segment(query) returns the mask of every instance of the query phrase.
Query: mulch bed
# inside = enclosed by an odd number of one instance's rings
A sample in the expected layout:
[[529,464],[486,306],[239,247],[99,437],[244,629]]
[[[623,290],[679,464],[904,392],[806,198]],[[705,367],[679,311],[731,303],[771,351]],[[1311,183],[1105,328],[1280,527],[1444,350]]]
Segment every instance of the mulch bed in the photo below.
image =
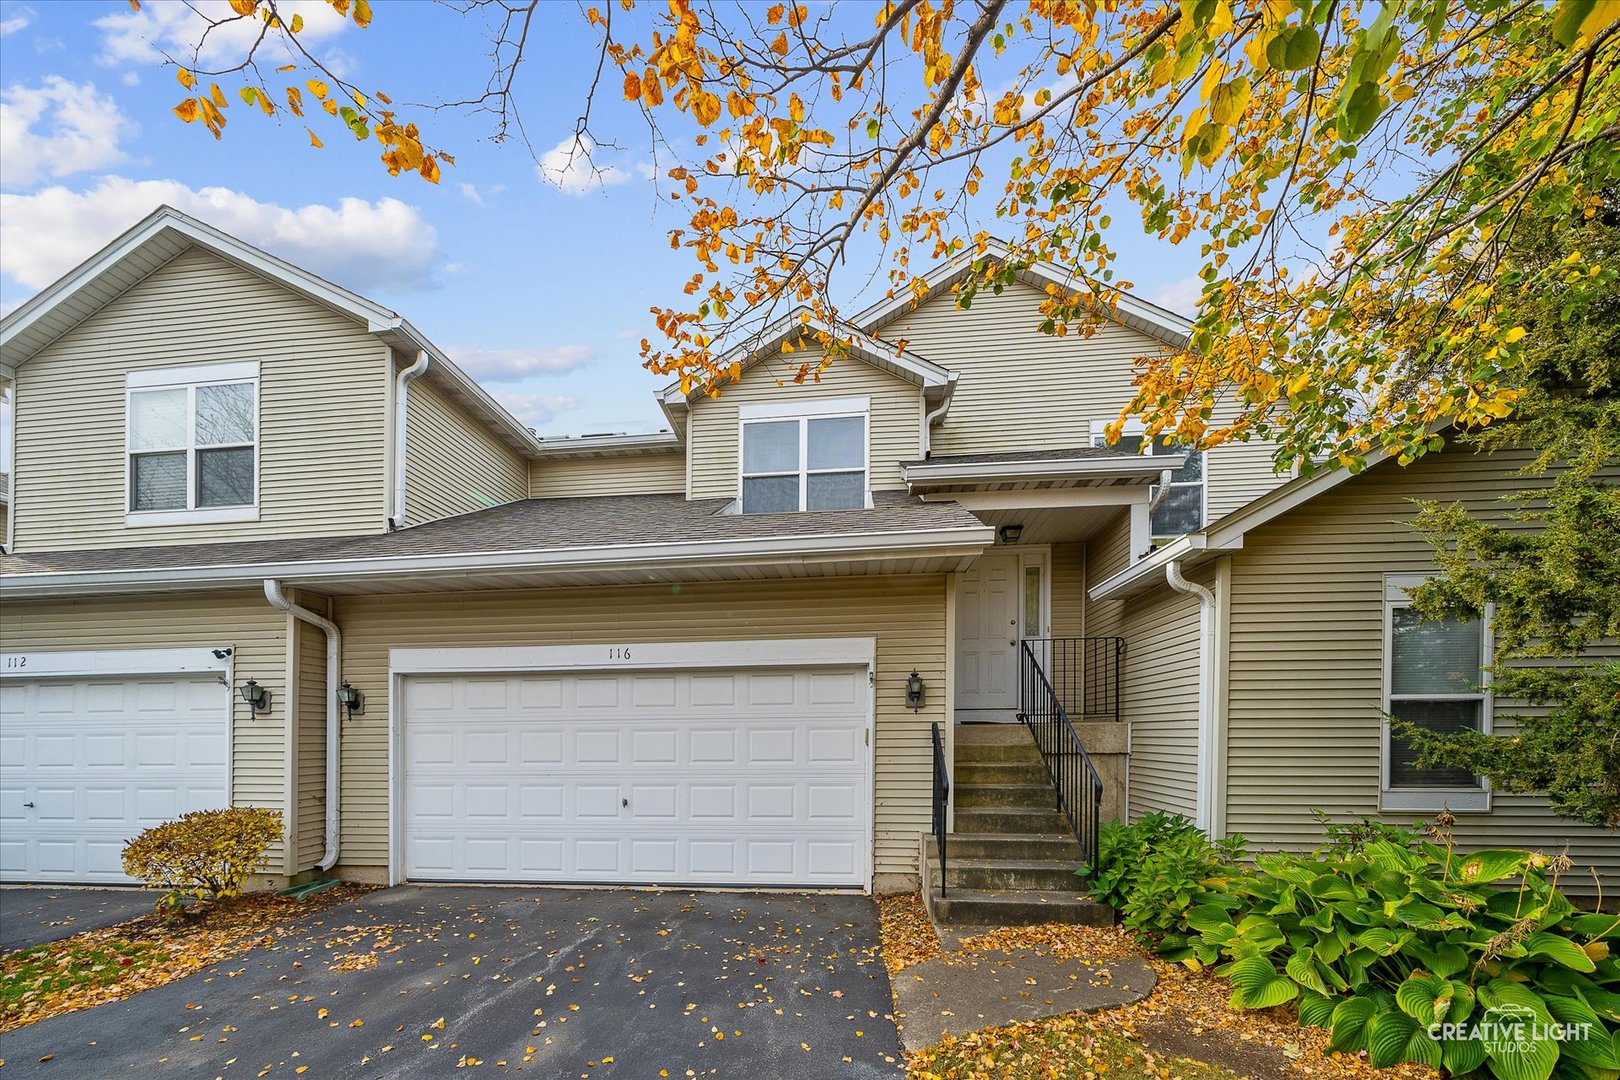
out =
[[1210,971],[1194,972],[1149,954],[1121,929],[1059,925],[1002,928],[961,940],[957,949],[945,951],[918,894],[879,900],[883,953],[891,975],[935,956],[963,956],[968,953],[1027,951],[1091,962],[1139,956],[1149,963],[1160,981],[1152,994],[1137,1004],[1090,1015],[1074,1014],[973,1033],[910,1056],[909,1069],[914,1080],[931,1075],[932,1053],[943,1048],[955,1056],[967,1048],[997,1076],[1049,1075],[1012,1068],[1044,1044],[1091,1048],[1102,1028],[1130,1039],[1159,1059],[1152,1070],[1165,1075],[1166,1062],[1181,1062],[1168,1072],[1194,1076],[1201,1061],[1248,1076],[1329,1080],[1434,1080],[1438,1073],[1412,1063],[1387,1070],[1372,1069],[1364,1054],[1327,1054],[1328,1034],[1324,1029],[1300,1027],[1291,1008],[1235,1011],[1230,1005],[1231,986]]
[[375,887],[346,884],[320,893],[305,902],[268,893],[249,894],[226,906],[203,904],[189,911],[181,921],[169,924],[155,914],[0,956],[0,979],[6,983],[0,1011],[0,1034],[58,1015],[122,999],[168,983],[256,947],[274,944],[283,924],[358,898]]

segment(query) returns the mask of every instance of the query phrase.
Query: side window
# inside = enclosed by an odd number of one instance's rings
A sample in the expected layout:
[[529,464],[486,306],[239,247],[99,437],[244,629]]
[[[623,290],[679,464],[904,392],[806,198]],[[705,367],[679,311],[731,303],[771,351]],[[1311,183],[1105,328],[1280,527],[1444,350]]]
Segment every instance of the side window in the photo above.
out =
[[773,513],[864,508],[868,503],[867,462],[867,419],[865,411],[855,413],[810,414],[790,416],[744,415],[740,427],[740,506],[742,513]]
[[[1487,620],[1479,617],[1424,621],[1406,599],[1405,589],[1416,581],[1391,579],[1386,585],[1384,713],[1437,733],[1489,732],[1490,703],[1486,672],[1488,641]],[[1459,768],[1419,766],[1417,748],[1391,731],[1384,726],[1382,807],[1393,810],[1486,809],[1487,793],[1482,779]]]
[[257,516],[258,443],[258,365],[254,364],[212,365],[134,372],[127,377],[126,451],[127,455],[127,523],[138,524],[247,520]]
[[[1153,541],[1160,543],[1200,529],[1205,525],[1205,479],[1204,456],[1202,451],[1190,451],[1174,446],[1167,438],[1154,439],[1146,453],[1153,454],[1181,453],[1187,455],[1184,465],[1173,472],[1168,491],[1160,501],[1158,483],[1151,486],[1149,496],[1157,502],[1152,518]],[[1112,447],[1120,454],[1142,453],[1144,436],[1139,433],[1122,435]],[[1101,433],[1100,426],[1094,424],[1093,445],[1100,447],[1109,446]]]

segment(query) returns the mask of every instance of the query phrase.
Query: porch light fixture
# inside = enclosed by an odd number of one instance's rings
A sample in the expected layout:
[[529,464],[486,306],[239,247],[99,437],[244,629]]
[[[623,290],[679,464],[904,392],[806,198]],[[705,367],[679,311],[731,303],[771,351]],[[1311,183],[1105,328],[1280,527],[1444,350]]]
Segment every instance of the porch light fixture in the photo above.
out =
[[361,692],[345,681],[337,691],[338,704],[345,709],[349,717],[363,712],[363,696]]
[[244,702],[248,704],[250,711],[250,716],[269,709],[270,705],[270,692],[250,677],[240,689],[240,694]]
[[916,712],[920,709],[923,703],[925,694],[925,685],[917,670],[913,669],[908,676],[906,684],[906,704]]
[[1012,524],[1001,526],[997,533],[1002,544],[1017,544],[1021,537],[1023,528],[1021,524]]

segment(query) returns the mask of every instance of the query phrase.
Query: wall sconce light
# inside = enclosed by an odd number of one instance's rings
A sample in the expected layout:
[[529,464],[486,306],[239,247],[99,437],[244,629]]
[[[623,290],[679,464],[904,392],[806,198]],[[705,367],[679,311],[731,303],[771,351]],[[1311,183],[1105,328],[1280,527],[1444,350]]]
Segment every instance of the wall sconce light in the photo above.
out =
[[337,691],[338,704],[346,710],[349,717],[363,712],[363,696],[361,692],[345,681]]
[[250,678],[240,689],[240,695],[250,708],[250,716],[269,709],[271,696],[269,691]]
[[906,684],[906,703],[914,712],[919,711],[924,701],[925,691],[925,685],[917,670],[913,669],[908,676]]
[[1021,524],[1002,525],[998,531],[999,540],[1004,544],[1017,544],[1021,537],[1023,528]]

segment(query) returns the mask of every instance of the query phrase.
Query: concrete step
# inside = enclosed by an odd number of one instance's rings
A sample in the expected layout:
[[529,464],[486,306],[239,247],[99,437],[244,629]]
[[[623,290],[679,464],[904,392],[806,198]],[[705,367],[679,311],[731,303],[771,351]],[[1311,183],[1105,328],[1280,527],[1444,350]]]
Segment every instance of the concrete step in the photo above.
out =
[[1075,890],[1048,890],[1008,891],[948,888],[942,896],[936,891],[930,899],[935,918],[942,923],[999,926],[1021,926],[1057,923],[1098,926],[1107,926],[1113,923],[1113,911],[1106,905],[1092,900]]
[[957,807],[954,820],[957,830],[968,833],[1055,834],[1068,832],[1070,827],[1066,818],[1054,809],[1041,810],[1001,807]]
[[959,760],[956,764],[954,784],[961,787],[979,784],[1050,784],[1049,773],[1039,761],[989,762],[964,762]]
[[958,811],[968,808],[1002,807],[1021,809],[1054,809],[1056,800],[1056,792],[1052,785],[1048,782],[1029,784],[979,784],[958,786],[953,794]]
[[965,764],[1024,764],[1041,765],[1042,761],[1039,751],[1034,742],[1026,734],[1022,743],[966,744],[958,743],[955,748],[955,763],[959,767]]
[[[1060,862],[1071,867],[1078,867],[1083,859],[1080,845],[1070,833],[1009,834],[1005,833],[962,833],[951,833],[947,837],[947,856],[953,861],[957,858],[1002,858],[1016,860],[1039,860]],[[934,837],[927,838],[928,857],[938,860]]]
[[955,746],[1022,745],[1031,743],[1031,737],[1023,724],[1019,723],[998,724],[994,723],[967,723],[957,725],[955,732]]
[[[1062,891],[1075,889],[1084,883],[1075,874],[1077,865],[1061,861],[963,857],[948,849],[948,860],[945,880],[950,889],[964,889],[994,891]],[[939,871],[936,860],[930,880],[939,880]]]

